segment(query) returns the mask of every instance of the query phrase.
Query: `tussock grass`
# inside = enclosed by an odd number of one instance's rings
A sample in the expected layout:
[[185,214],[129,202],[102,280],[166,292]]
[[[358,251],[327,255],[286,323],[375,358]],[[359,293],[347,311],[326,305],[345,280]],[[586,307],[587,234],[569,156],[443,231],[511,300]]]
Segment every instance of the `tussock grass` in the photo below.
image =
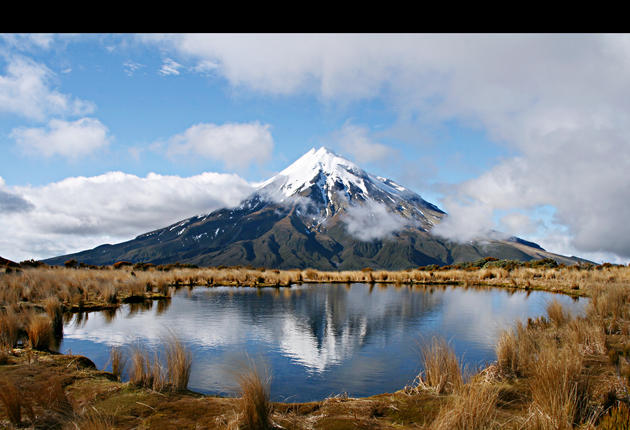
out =
[[272,428],[271,420],[272,406],[270,399],[270,385],[271,379],[267,372],[261,372],[251,360],[241,371],[237,373],[236,378],[240,388],[241,399],[240,400],[240,410],[242,422],[242,428],[250,430],[266,430]]
[[433,390],[438,394],[451,393],[460,388],[463,383],[462,371],[458,360],[452,348],[445,339],[433,337],[429,344],[422,347],[421,352],[422,359],[424,366],[424,371],[417,379],[418,383],[421,387]]
[[570,320],[571,316],[563,307],[558,301],[554,299],[548,305],[546,310],[550,321],[554,323],[556,326],[560,326],[564,324]]
[[189,381],[192,362],[192,354],[181,342],[175,335],[171,333],[166,342],[166,358],[168,373],[168,381],[172,389],[176,391],[181,391],[186,389]]
[[61,378],[53,376],[43,383],[40,384],[33,394],[37,403],[49,413],[56,415],[58,420],[60,421],[68,419],[72,417],[74,413],[74,408],[64,389]]
[[528,381],[532,399],[530,407],[530,415],[536,423],[546,422],[550,428],[561,429],[571,429],[576,424],[580,422],[588,403],[588,386],[587,381],[583,380],[583,358],[574,347],[566,346],[559,349],[555,343],[551,342],[540,349],[535,365],[531,369],[532,373]]
[[492,384],[480,382],[470,382],[470,383],[460,386],[447,403],[441,408],[440,412],[432,424],[430,429],[439,430],[460,430],[483,429],[497,429],[501,428],[500,424],[496,421],[497,411],[496,406],[499,393],[499,389]]
[[110,350],[110,360],[112,368],[112,372],[115,377],[119,380],[121,380],[126,366],[126,359],[124,355],[122,350],[118,347],[112,347]]
[[54,338],[53,324],[49,316],[45,314],[33,314],[28,317],[26,331],[31,347],[40,350],[49,350]]
[[26,401],[24,397],[14,382],[3,377],[0,381],[0,402],[2,402],[8,417],[11,424],[17,427],[20,427],[22,423],[22,408],[30,409],[30,405]]
[[5,312],[0,311],[0,347],[7,349],[13,348],[17,343],[21,326],[19,315],[9,307]]

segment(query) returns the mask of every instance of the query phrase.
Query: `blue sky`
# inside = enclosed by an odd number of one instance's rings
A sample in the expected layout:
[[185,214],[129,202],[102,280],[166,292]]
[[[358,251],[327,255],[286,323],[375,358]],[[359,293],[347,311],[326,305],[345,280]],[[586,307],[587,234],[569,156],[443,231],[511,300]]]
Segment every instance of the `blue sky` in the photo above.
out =
[[625,35],[70,35],[0,35],[0,228],[12,232],[0,239],[0,255],[12,259],[41,258],[123,240],[185,217],[236,202],[250,191],[253,183],[266,179],[313,147],[327,146],[372,172],[395,179],[445,209],[451,215],[444,228],[451,239],[466,241],[492,228],[539,242],[550,251],[626,263],[630,255],[630,232],[624,217],[630,214],[627,173],[630,169],[628,139],[630,44]]

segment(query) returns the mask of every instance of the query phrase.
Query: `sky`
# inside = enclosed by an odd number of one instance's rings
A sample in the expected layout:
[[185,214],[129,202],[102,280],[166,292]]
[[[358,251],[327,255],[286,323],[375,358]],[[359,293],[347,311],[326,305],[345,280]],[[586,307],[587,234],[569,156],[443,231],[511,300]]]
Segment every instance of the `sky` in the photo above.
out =
[[494,230],[534,241],[552,252],[627,265],[630,257],[630,35],[593,34],[437,34],[138,34],[0,34],[0,256],[14,260],[39,259],[124,241],[191,216],[237,204],[260,182],[283,169],[313,147],[325,146],[372,172],[411,188],[450,214],[436,232],[452,240],[468,241]]

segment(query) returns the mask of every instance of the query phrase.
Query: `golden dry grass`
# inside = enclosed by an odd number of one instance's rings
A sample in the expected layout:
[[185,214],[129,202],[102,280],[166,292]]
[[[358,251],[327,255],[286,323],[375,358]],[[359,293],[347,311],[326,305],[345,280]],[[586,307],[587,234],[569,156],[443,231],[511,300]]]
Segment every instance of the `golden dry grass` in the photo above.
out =
[[460,388],[463,383],[462,370],[459,362],[452,348],[445,339],[433,337],[429,344],[425,345],[421,348],[421,353],[424,371],[417,380],[419,385],[424,388],[433,390],[438,394],[451,393]]
[[500,426],[496,420],[497,412],[496,405],[499,393],[499,389],[494,385],[482,382],[472,382],[461,386],[441,409],[439,414],[431,425],[431,429],[442,430],[498,429]]
[[260,371],[253,362],[249,361],[242,370],[237,373],[236,378],[240,388],[241,397],[240,400],[240,410],[242,427],[249,430],[264,430],[272,428],[271,421],[272,405],[270,401],[270,377],[266,371]]
[[192,362],[192,354],[172,332],[166,342],[166,358],[168,374],[168,381],[172,389],[176,391],[186,390],[189,381]]
[[54,338],[53,324],[49,316],[45,314],[33,314],[28,317],[26,329],[28,339],[32,348],[40,350],[48,350],[52,343]]

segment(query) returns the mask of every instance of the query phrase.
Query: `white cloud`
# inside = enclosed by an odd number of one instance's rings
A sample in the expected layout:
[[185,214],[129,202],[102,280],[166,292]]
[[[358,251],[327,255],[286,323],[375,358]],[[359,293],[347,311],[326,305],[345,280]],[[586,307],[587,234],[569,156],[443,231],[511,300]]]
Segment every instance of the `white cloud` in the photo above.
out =
[[221,207],[235,206],[254,189],[251,185],[235,174],[205,173],[191,177],[165,176],[152,173],[144,177],[118,172],[110,172],[102,175],[91,177],[73,177],[39,187],[25,186],[6,187],[0,179],[0,204],[8,203],[12,208],[29,210],[0,211],[0,256],[16,260],[31,258],[43,258],[86,249],[106,243],[115,243],[130,239],[139,234],[163,227],[195,214],[206,213]]
[[181,69],[182,65],[169,58],[168,58],[164,60],[162,65],[159,71],[160,74],[164,76],[175,75],[179,75],[180,73],[179,69]]
[[309,93],[328,101],[346,102],[381,97],[405,122],[416,118],[420,126],[456,120],[461,124],[481,129],[494,140],[508,146],[519,157],[504,160],[483,175],[460,186],[458,195],[450,196],[444,207],[452,215],[446,225],[468,237],[496,226],[491,220],[497,211],[535,208],[541,205],[551,205],[556,208],[554,221],[565,226],[571,245],[581,252],[611,252],[630,258],[630,190],[627,173],[630,169],[630,41],[629,35],[351,35],[196,35],[142,36],[144,40],[191,62],[216,64],[215,75],[224,77],[230,84],[265,93],[285,95]]
[[72,122],[55,119],[51,120],[45,128],[16,128],[9,134],[26,153],[48,157],[56,155],[74,159],[91,153],[108,145],[110,140],[107,127],[95,118],[82,118]]
[[135,72],[144,66],[143,64],[135,62],[131,60],[128,60],[123,63],[123,69],[125,73],[129,76],[133,76]]
[[221,161],[229,168],[243,168],[253,163],[263,164],[270,158],[274,145],[269,125],[253,122],[251,123],[231,123],[220,125],[208,123],[200,123],[192,126],[182,133],[172,137],[167,142],[167,151],[171,156],[184,155],[197,155]]
[[54,40],[54,35],[50,34],[38,33],[40,34],[1,34],[0,38],[4,43],[12,48],[22,50],[32,50],[33,48],[46,49],[50,48]]
[[95,109],[94,104],[61,93],[51,87],[51,82],[56,75],[45,66],[26,58],[15,57],[10,59],[7,65],[5,74],[0,76],[0,112],[10,113],[37,120],[43,120],[50,115],[81,115],[92,113]]
[[384,239],[388,237],[393,233],[402,229],[408,221],[396,214],[389,211],[386,205],[373,201],[369,201],[364,204],[348,207],[347,212],[347,216],[343,218],[348,233],[362,241],[370,241],[376,239]]
[[333,137],[339,144],[343,151],[349,154],[359,163],[367,163],[377,161],[384,161],[395,155],[395,151],[391,148],[383,144],[374,141],[369,135],[369,130],[365,127],[354,125],[347,122]]

